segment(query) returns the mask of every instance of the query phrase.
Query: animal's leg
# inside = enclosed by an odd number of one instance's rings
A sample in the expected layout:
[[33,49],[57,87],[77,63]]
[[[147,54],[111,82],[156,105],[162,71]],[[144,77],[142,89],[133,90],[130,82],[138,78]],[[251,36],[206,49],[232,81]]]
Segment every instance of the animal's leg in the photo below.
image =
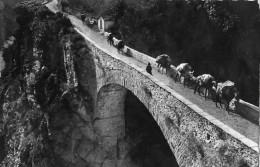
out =
[[207,87],[206,89],[205,87],[205,101],[207,96],[208,91]]
[[222,105],[222,99],[223,98],[219,97],[219,103],[221,108],[223,108]]
[[198,92],[201,97],[201,87],[203,86],[199,85],[198,88]]
[[223,108],[222,105],[221,99],[219,99],[219,103],[221,108]]
[[197,89],[198,83],[197,81],[195,85],[194,94],[195,94]]
[[218,96],[218,95],[216,95],[215,104],[217,108],[218,106],[217,104],[219,99]]
[[187,86],[187,79],[184,77],[183,83],[184,87]]
[[216,97],[215,102],[217,108],[219,106],[217,105],[219,102],[221,109],[222,107],[221,103],[220,94],[219,93],[216,93]]
[[175,80],[175,84],[176,83],[178,75],[178,73],[177,73],[174,80]]
[[229,115],[229,102],[227,100],[226,110]]
[[189,89],[189,84],[190,80],[188,78],[187,80],[187,86]]
[[229,105],[227,105],[226,108],[227,113],[229,114]]

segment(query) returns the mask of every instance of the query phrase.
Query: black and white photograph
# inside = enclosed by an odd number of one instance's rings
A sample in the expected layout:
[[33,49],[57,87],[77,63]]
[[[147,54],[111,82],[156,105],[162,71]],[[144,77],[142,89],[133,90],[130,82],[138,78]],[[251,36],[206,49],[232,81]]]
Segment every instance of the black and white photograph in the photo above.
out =
[[259,110],[260,91],[260,0],[52,0],[0,0],[0,167],[260,167],[260,122]]

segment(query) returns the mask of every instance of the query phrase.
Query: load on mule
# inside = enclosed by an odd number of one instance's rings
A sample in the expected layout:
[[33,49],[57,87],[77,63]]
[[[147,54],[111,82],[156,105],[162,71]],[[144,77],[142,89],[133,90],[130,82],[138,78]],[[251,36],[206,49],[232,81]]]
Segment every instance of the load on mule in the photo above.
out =
[[214,77],[209,74],[204,74],[199,76],[198,75],[194,91],[194,95],[195,94],[197,90],[200,96],[201,91],[200,93],[200,88],[203,87],[205,88],[205,100],[207,95],[207,94],[209,90],[213,90],[213,86],[217,83],[214,81]]
[[[181,77],[184,77],[185,80],[189,80],[193,75],[194,71],[190,71],[192,70],[191,66],[187,63],[181,63],[181,64],[177,66],[176,71],[177,69],[177,75],[175,77],[175,82],[176,82],[178,77],[179,80],[180,82]],[[185,82],[184,85],[185,87]]]
[[163,54],[158,56],[157,55],[156,61],[158,70],[159,72],[161,67],[162,69],[161,73],[162,72],[163,74],[163,70],[164,68],[166,72],[165,72],[167,75],[168,69],[169,69],[171,64],[170,65],[171,59],[167,54]]
[[216,107],[218,107],[217,103],[219,102],[220,104],[221,109],[222,107],[222,100],[225,101],[226,105],[226,110],[229,114],[229,104],[231,100],[235,97],[237,97],[238,93],[237,89],[235,85],[236,84],[232,82],[228,80],[229,81],[221,82],[223,83],[218,83],[215,92],[216,90]]

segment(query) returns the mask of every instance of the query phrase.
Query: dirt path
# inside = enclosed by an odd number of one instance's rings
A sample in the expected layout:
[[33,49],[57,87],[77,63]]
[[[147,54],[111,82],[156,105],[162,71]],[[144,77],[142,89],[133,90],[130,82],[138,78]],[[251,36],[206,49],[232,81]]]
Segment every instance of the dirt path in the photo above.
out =
[[[230,113],[229,116],[224,109],[216,108],[214,103],[210,100],[206,100],[202,97],[197,94],[193,94],[193,90],[185,87],[179,83],[175,83],[172,78],[171,78],[158,72],[157,73],[157,69],[153,68],[152,72],[155,77],[159,80],[164,82],[168,86],[178,93],[183,96],[206,112],[222,122],[223,123],[240,133],[258,144],[258,126],[243,118],[235,113]],[[69,15],[69,17],[73,25],[80,31],[87,36],[106,51],[106,52],[111,54],[117,57],[123,58],[126,62],[130,62],[134,64],[143,69],[145,69],[147,65],[131,57],[127,57],[117,53],[117,49],[107,44],[107,41],[105,37],[96,32],[95,32],[88,27],[82,23],[82,21],[73,16]],[[55,5],[55,0],[47,5],[53,12],[58,10]]]

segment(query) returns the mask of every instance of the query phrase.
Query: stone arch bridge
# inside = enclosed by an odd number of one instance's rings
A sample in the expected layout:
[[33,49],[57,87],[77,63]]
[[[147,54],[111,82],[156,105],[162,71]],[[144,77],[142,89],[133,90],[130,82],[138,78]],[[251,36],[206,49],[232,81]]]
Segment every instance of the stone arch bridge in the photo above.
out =
[[[252,166],[257,165],[257,145],[239,133],[232,129],[213,117],[206,113],[197,106],[180,95],[165,84],[154,77],[146,73],[145,69],[140,68],[134,64],[113,56],[101,48],[93,41],[82,34],[85,37],[87,45],[91,48],[95,64],[88,69],[97,75],[93,78],[97,84],[93,86],[93,81],[90,81],[89,87],[92,91],[94,97],[96,101],[95,116],[98,120],[95,127],[98,128],[100,133],[100,141],[102,145],[108,149],[116,144],[119,136],[124,135],[124,105],[126,90],[130,90],[146,107],[159,125],[177,161],[180,166],[203,166],[203,158],[204,154],[208,154],[208,159],[205,161],[211,161],[212,156],[218,154],[209,152],[217,152],[223,147],[227,146],[227,151],[229,150],[234,153],[238,153],[235,158],[248,159]],[[190,142],[196,142],[198,147],[190,148]],[[205,153],[199,151],[201,144]],[[196,156],[191,150],[195,150]],[[223,140],[222,134],[225,136]]]
[[[199,166],[230,166],[239,166],[242,162],[246,162],[250,166],[258,166],[258,146],[255,140],[241,133],[212,116],[168,86],[167,83],[158,80],[157,75],[153,76],[149,75],[141,65],[151,62],[154,67],[155,65],[154,59],[132,50],[133,57],[128,57],[118,54],[115,48],[107,45],[104,37],[97,32],[93,32],[83,25],[78,19],[73,16],[68,16],[76,28],[75,29],[84,39],[91,51],[91,55],[88,59],[88,64],[84,64],[86,71],[81,72],[85,88],[90,91],[95,103],[95,126],[98,130],[99,134],[99,143],[108,150],[114,147],[118,138],[124,134],[124,104],[126,91],[129,90],[144,104],[159,126],[171,149],[179,165],[184,167]],[[50,5],[49,8],[54,11],[56,10]],[[110,121],[102,121],[106,119]]]

